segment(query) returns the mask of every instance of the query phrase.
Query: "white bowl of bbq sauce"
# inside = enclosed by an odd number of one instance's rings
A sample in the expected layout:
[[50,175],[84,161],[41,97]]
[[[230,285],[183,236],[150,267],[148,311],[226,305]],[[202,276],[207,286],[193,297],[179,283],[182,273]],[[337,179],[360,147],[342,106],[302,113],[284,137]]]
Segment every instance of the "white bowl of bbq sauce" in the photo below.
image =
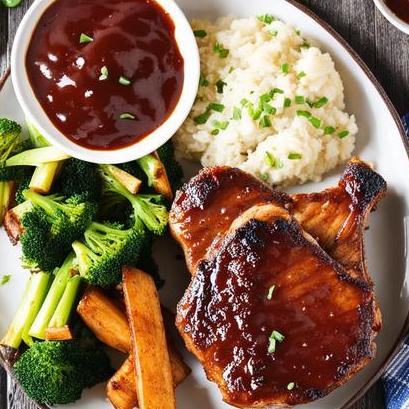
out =
[[374,0],[375,4],[379,10],[387,20],[400,30],[409,35],[409,0]]
[[196,96],[200,73],[200,59],[194,34],[185,16],[173,0],[115,0],[108,2],[104,0],[36,0],[25,16],[17,32],[13,46],[11,60],[12,79],[17,98],[26,115],[50,143],[72,156],[86,161],[98,163],[122,163],[136,159],[153,151],[170,139],[187,117]]

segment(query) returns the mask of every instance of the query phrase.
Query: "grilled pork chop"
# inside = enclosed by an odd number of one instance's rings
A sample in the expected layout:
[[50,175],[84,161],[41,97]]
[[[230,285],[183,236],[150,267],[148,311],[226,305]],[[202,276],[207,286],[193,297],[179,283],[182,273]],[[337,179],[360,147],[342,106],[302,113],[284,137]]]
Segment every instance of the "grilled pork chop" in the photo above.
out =
[[[202,362],[209,378],[218,384],[226,401],[238,407],[262,407],[270,405],[292,405],[319,398],[346,381],[372,358],[375,352],[374,338],[380,327],[380,314],[375,302],[372,283],[367,272],[363,250],[363,229],[369,211],[387,190],[384,180],[361,161],[356,159],[350,162],[338,186],[318,194],[287,196],[271,191],[271,201],[265,196],[269,189],[238,169],[220,168],[205,169],[188,183],[178,195],[171,213],[171,228],[176,239],[183,245],[193,279],[178,308],[177,325],[188,347]],[[238,195],[246,200],[236,201],[229,191]],[[228,218],[223,219],[223,208],[228,209]],[[304,232],[291,213],[297,218],[308,233]],[[318,246],[311,233],[328,253]],[[259,185],[263,194],[256,195]],[[206,232],[201,238],[197,232]],[[230,182],[233,173],[234,187]]]

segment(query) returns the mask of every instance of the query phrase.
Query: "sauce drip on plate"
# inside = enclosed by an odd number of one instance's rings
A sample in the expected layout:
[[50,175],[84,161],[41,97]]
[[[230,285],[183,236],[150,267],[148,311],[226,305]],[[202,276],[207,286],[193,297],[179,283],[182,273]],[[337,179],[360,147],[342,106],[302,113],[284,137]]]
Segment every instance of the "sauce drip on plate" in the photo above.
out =
[[409,0],[386,0],[385,2],[386,4],[393,12],[395,14],[401,19],[406,22],[409,23]]
[[184,63],[175,40],[173,22],[163,9],[152,0],[57,0],[44,12],[35,29],[26,57],[26,68],[33,91],[51,121],[65,136],[77,144],[96,150],[109,150],[121,148],[135,143],[159,127],[173,111],[180,97],[184,80],[183,69]]

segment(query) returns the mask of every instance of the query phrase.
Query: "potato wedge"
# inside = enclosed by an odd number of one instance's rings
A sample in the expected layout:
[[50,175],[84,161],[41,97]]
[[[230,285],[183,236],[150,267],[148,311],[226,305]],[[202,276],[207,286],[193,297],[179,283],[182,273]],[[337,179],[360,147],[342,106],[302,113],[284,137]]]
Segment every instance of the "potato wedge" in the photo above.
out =
[[58,328],[53,327],[46,330],[45,339],[48,341],[55,341],[72,340],[73,336],[70,329],[68,325],[64,325],[66,326]]
[[140,409],[175,409],[176,405],[170,361],[158,294],[152,277],[140,270],[124,266],[123,273],[123,282],[125,302],[130,325],[132,344],[132,351],[135,362],[135,371],[137,383],[137,391]]
[[106,296],[101,290],[94,287],[88,287],[85,292],[77,308],[77,312],[85,323],[93,332],[100,341],[113,348],[126,353],[131,352],[131,339],[128,322],[126,316],[111,299]]
[[123,364],[108,382],[106,389],[108,399],[116,409],[132,409],[138,406],[137,385],[134,370],[134,364],[132,355],[130,355]]

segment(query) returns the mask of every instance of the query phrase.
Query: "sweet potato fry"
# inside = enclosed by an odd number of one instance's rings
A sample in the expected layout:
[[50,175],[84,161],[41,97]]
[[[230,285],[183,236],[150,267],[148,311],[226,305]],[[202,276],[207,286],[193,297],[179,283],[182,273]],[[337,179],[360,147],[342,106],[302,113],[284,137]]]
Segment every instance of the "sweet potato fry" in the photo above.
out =
[[86,324],[94,333],[99,340],[109,346],[122,352],[127,353],[131,351],[131,340],[128,322],[125,315],[112,300],[105,295],[101,290],[94,287],[89,287],[85,292],[77,308],[77,312]]
[[123,364],[108,382],[106,390],[108,399],[116,409],[132,409],[138,406],[137,385],[134,370],[134,364],[132,355],[130,355]]
[[135,362],[135,371],[137,383],[137,391],[140,409],[175,409],[176,405],[170,361],[158,294],[152,277],[140,270],[127,267],[123,268],[123,282],[126,307],[130,325],[132,344],[132,351]]

